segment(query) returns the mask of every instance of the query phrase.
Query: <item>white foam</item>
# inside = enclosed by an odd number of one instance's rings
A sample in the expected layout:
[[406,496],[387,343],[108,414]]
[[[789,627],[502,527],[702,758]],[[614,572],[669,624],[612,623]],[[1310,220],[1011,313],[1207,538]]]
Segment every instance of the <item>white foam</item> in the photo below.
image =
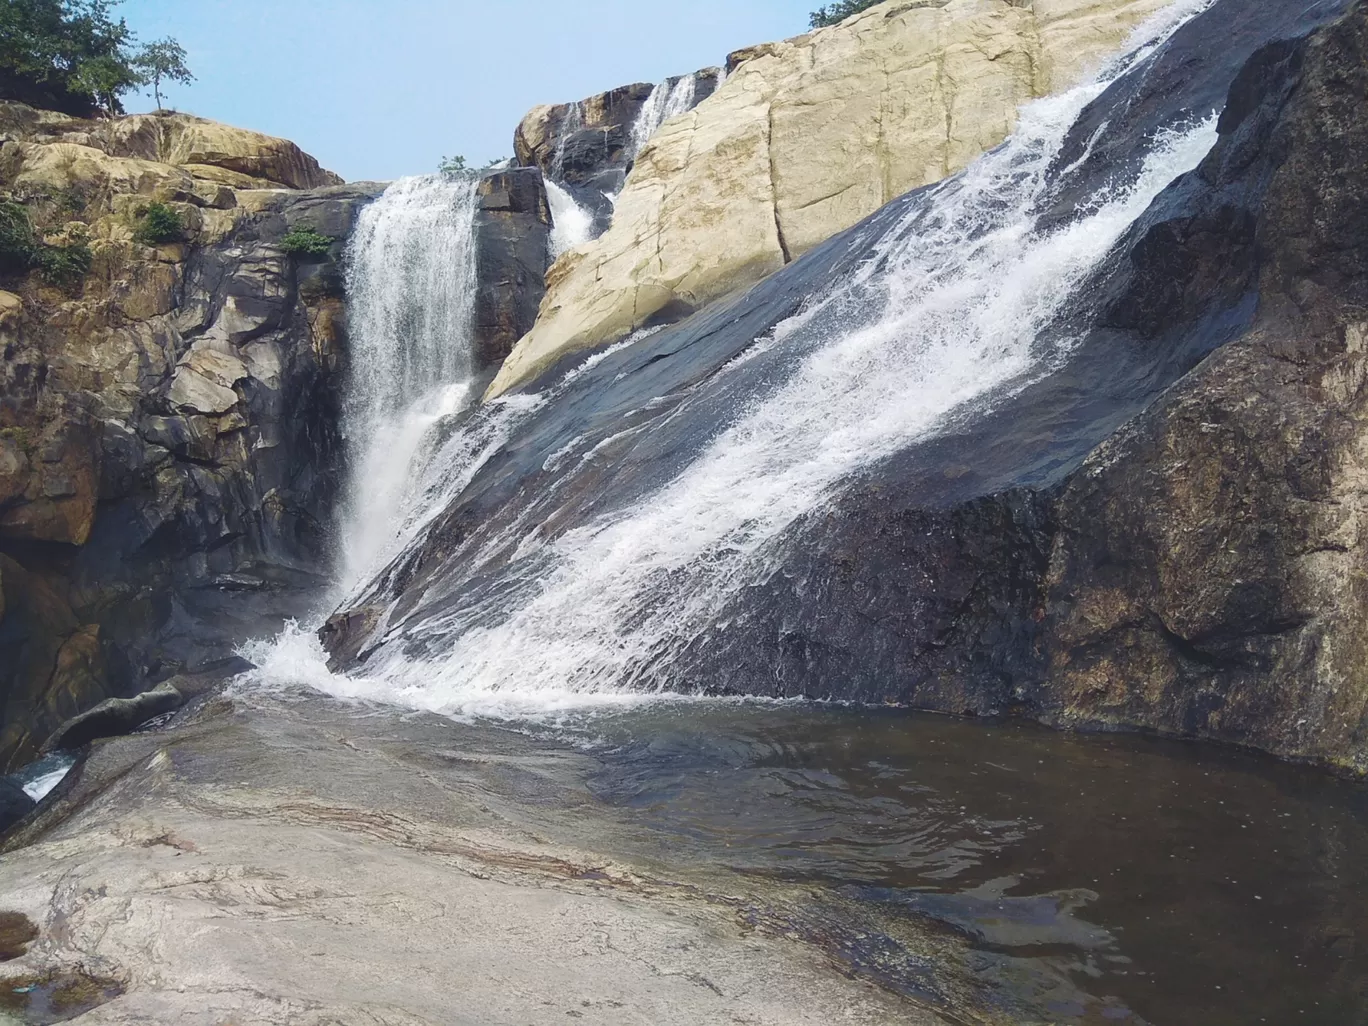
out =
[[550,251],[553,259],[572,249],[588,242],[593,236],[594,218],[592,213],[579,205],[566,189],[549,177],[545,181],[553,226],[550,238]]

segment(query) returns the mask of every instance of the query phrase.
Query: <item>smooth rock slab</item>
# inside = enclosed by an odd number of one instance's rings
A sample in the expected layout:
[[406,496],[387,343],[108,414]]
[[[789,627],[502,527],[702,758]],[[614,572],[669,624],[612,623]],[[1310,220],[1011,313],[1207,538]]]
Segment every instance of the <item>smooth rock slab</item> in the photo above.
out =
[[[735,910],[751,885],[728,875],[709,886],[697,867],[673,881],[584,850],[581,839],[622,829],[574,780],[575,752],[534,751],[520,738],[485,738],[485,749],[469,751],[471,732],[431,718],[352,713],[316,698],[257,706],[228,700],[209,706],[177,731],[119,739],[95,751],[76,780],[0,858],[0,909],[28,916],[41,931],[25,956],[0,966],[0,985],[75,964],[96,968],[125,992],[77,1020],[82,1023],[443,1024],[447,1026],[538,1026],[578,1021],[609,1026],[697,1026],[701,1024],[935,1024],[947,1021],[922,1006],[845,975],[819,947],[753,928]],[[990,1012],[972,1022],[1012,1022]]]

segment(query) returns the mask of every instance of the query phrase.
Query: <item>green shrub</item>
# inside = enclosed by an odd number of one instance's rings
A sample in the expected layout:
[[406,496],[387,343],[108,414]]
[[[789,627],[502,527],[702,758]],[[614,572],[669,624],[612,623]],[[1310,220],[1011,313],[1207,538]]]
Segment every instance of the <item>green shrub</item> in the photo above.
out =
[[36,241],[28,213],[22,204],[4,200],[0,205],[0,272],[21,273],[28,270],[32,264],[36,248]]
[[143,246],[155,246],[182,241],[184,237],[184,225],[180,216],[174,209],[162,203],[155,202],[150,204],[140,219],[134,233],[134,241]]
[[335,240],[318,232],[312,227],[291,229],[281,240],[280,245],[287,253],[297,256],[319,257],[328,255]]
[[461,155],[448,157],[444,156],[438,166],[438,172],[443,175],[459,177],[470,174],[472,170],[468,165],[465,157]]
[[92,252],[83,242],[64,246],[42,246],[37,251],[35,260],[44,281],[48,284],[69,292],[77,291],[92,267]]
[[811,27],[818,28],[836,25],[855,14],[859,13],[875,6],[884,0],[838,0],[836,2],[826,5],[811,13],[810,18]]

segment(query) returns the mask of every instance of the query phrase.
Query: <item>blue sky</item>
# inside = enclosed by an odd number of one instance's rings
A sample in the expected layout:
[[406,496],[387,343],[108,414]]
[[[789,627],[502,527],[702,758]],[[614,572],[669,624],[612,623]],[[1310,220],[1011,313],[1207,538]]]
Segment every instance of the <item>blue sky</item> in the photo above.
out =
[[[119,10],[142,41],[173,34],[187,49],[196,84],[168,88],[168,106],[292,139],[348,180],[391,178],[434,170],[441,156],[460,153],[476,164],[511,154],[513,129],[533,104],[572,100],[625,83],[659,79],[721,62],[727,52],[743,46],[802,33],[816,0],[575,0],[176,0],[126,0]],[[151,97],[126,100],[129,111],[152,109]]]

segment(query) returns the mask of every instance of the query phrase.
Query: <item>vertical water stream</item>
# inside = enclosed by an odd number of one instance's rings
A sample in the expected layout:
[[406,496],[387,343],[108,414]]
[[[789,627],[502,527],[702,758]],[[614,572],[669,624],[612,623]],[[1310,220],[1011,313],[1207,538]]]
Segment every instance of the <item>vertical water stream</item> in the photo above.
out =
[[657,84],[641,109],[632,129],[630,151],[631,156],[635,156],[668,119],[689,111],[693,107],[697,89],[697,81],[695,75],[687,75],[673,82],[667,81]]
[[466,177],[436,175],[401,179],[363,211],[349,246],[347,286],[350,304],[351,367],[344,426],[352,470],[344,512],[338,578],[344,591],[362,579],[400,546],[422,454],[435,424],[466,406],[473,397],[472,339],[477,278],[474,232],[475,179]]

